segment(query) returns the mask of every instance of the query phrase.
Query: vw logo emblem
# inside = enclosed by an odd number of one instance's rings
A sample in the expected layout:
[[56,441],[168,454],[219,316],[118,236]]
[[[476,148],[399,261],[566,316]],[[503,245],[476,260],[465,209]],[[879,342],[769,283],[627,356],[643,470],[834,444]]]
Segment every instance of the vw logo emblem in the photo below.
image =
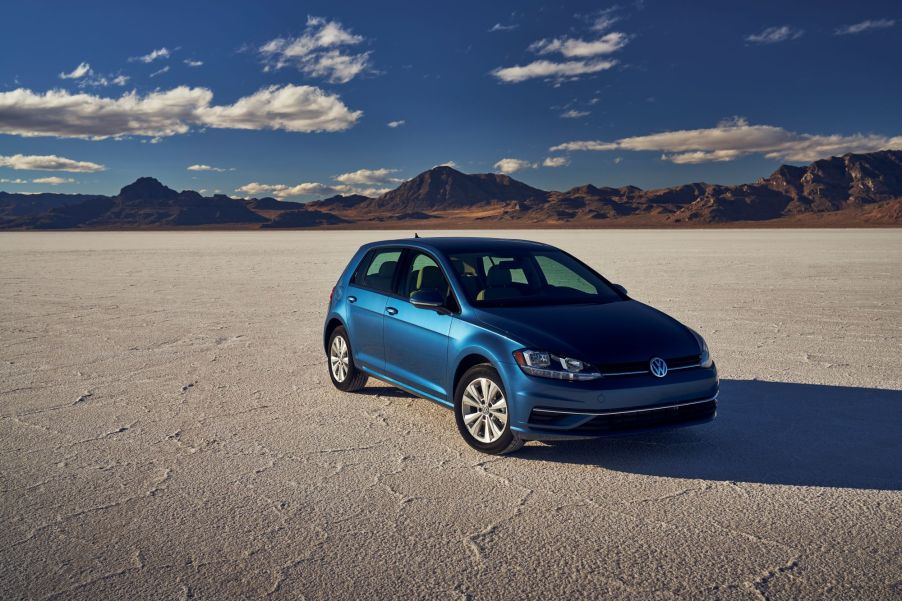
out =
[[666,375],[668,371],[668,367],[666,361],[658,357],[655,357],[651,359],[649,364],[651,373],[658,378],[662,378]]

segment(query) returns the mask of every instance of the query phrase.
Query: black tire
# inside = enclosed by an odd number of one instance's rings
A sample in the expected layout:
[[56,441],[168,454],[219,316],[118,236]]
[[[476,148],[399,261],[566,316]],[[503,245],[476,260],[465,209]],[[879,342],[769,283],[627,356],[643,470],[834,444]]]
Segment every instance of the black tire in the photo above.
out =
[[[474,407],[464,403],[464,396],[470,384],[476,382],[481,379],[488,380],[498,388],[505,401],[505,406],[510,400],[504,388],[503,383],[497,371],[490,364],[480,364],[469,369],[460,379],[455,388],[454,401],[454,409],[457,426],[460,433],[469,446],[481,452],[496,455],[511,453],[520,449],[527,442],[510,429],[511,423],[507,409],[505,411],[505,420],[500,436],[489,442],[481,440],[471,432],[465,421],[465,413],[475,415],[481,412]],[[476,421],[482,420],[482,427],[477,426],[477,432],[485,433],[489,425],[488,421],[493,419],[492,426],[497,430],[499,421],[492,415],[498,415],[487,412],[484,418],[477,417]]]
[[[327,349],[327,367],[331,381],[336,388],[345,392],[353,392],[363,388],[368,379],[367,375],[356,367],[353,360],[353,354],[348,335],[344,327],[339,326],[334,329],[330,335],[329,342]],[[343,343],[346,350],[346,357],[347,361],[344,370],[339,369],[339,375],[344,374],[343,379],[339,380],[333,369],[332,354],[333,348],[336,344],[341,348],[341,342],[336,343],[336,339],[340,339]]]

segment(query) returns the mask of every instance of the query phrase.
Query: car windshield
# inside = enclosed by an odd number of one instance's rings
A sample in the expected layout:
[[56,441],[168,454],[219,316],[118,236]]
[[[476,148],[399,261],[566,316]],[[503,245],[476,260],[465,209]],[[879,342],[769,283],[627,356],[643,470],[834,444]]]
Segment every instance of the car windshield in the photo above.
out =
[[475,306],[486,307],[509,306],[534,306],[568,304],[599,304],[621,300],[621,296],[605,281],[583,264],[561,251],[550,249],[517,249],[498,251],[448,253],[448,258],[470,303]]

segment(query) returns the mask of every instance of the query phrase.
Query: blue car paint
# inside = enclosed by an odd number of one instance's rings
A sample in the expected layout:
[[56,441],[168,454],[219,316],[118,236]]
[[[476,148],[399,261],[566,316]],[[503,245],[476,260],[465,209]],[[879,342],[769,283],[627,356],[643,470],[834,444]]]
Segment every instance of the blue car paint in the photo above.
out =
[[[336,283],[324,328],[324,349],[333,326],[340,323],[347,330],[356,366],[371,376],[448,407],[454,407],[454,388],[462,366],[474,360],[489,363],[498,371],[508,395],[511,429],[530,440],[569,438],[568,430],[594,419],[590,414],[568,416],[552,426],[535,427],[528,424],[531,411],[537,407],[588,413],[641,408],[716,398],[719,385],[716,366],[672,372],[662,379],[648,374],[575,382],[551,380],[525,374],[514,361],[513,352],[525,348],[539,348],[601,364],[646,361],[652,356],[686,356],[700,353],[698,343],[689,329],[664,313],[624,296],[622,301],[600,305],[575,305],[544,307],[478,308],[470,305],[442,249],[472,244],[474,249],[483,249],[485,244],[541,246],[532,242],[475,238],[422,238],[370,243],[360,248]],[[459,304],[459,312],[451,314],[415,307],[401,295],[378,292],[351,284],[354,271],[366,254],[374,247],[410,249],[427,253],[439,264]]]

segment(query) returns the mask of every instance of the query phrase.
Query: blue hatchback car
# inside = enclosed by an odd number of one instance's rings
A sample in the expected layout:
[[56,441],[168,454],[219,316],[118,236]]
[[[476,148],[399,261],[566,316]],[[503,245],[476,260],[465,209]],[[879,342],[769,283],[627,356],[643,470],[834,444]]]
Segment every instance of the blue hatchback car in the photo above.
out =
[[715,417],[719,382],[716,369],[703,337],[664,313],[630,298],[622,286],[614,284],[572,256],[550,245],[527,241],[464,237],[460,238],[419,238],[372,243],[360,247],[333,289],[324,328],[324,343],[332,383],[343,392],[361,389],[370,376],[453,409],[459,431],[467,443],[481,452],[499,454],[518,450],[526,441],[610,435],[707,422]]

